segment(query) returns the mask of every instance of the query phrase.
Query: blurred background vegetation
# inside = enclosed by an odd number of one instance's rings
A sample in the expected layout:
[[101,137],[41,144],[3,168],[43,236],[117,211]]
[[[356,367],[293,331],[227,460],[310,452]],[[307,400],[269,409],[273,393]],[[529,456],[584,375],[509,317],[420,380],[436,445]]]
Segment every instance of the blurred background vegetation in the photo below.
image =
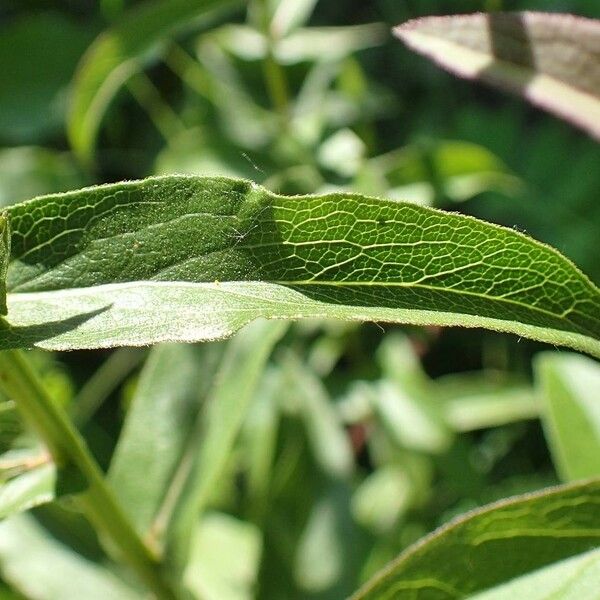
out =
[[[598,0],[430,0],[286,0],[249,3],[248,8],[222,12],[161,47],[153,62],[124,86],[107,112],[97,144],[95,168],[83,168],[70,151],[66,133],[69,86],[82,55],[95,37],[137,3],[123,0],[0,0],[0,205],[91,184],[170,173],[224,174],[252,179],[279,193],[293,194],[342,189],[412,201],[470,214],[518,229],[552,245],[578,264],[597,284],[600,280],[600,147],[581,132],[519,100],[452,77],[391,38],[390,27],[418,16],[492,10],[546,10],[600,17]],[[544,437],[532,383],[532,359],[545,345],[492,332],[327,322],[294,324],[278,345],[239,434],[194,544],[194,560],[215,574],[207,598],[247,598],[254,586],[260,598],[341,598],[410,543],[458,513],[509,494],[535,489],[559,481]],[[137,384],[147,350],[122,349],[114,352],[31,353],[55,397],[73,413],[102,465],[108,466]],[[35,511],[51,532],[90,559],[101,553],[91,531],[69,512],[56,506]],[[224,342],[191,349],[202,380],[210,381]],[[24,438],[19,425],[9,410],[1,412],[0,451]],[[235,592],[226,587],[236,577]]]

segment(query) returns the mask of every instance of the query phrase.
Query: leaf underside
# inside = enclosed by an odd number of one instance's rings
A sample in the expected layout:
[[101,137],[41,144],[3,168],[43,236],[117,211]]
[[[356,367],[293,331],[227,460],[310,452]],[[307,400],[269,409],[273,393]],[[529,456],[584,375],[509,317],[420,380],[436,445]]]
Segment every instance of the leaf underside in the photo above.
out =
[[587,131],[592,136],[600,140],[600,62],[597,57],[600,40],[600,20],[555,13],[515,12],[511,13],[484,13],[415,19],[395,28],[394,33],[410,48],[430,58],[440,66],[462,77],[479,80],[523,96],[534,104],[567,120]]
[[36,346],[55,349],[90,348],[123,345],[142,345],[163,341],[198,341],[224,338],[255,318],[291,319],[321,317],[403,323],[484,327],[578,349],[600,357],[600,292],[596,286],[560,253],[520,233],[464,216],[399,202],[341,193],[318,196],[281,197],[243,179],[170,176],[91,188],[37,199],[8,208],[12,231],[11,259],[7,276],[9,318],[0,335],[0,347]]

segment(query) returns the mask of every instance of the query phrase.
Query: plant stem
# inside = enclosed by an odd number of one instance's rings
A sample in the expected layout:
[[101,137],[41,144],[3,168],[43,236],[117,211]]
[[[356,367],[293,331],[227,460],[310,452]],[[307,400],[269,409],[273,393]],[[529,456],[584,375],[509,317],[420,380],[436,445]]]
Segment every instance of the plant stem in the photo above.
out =
[[274,47],[277,41],[272,30],[270,20],[270,11],[266,0],[259,0],[258,8],[260,15],[260,21],[262,32],[265,37],[267,46],[266,52],[266,56],[263,63],[263,71],[268,92],[273,106],[279,115],[283,129],[287,128],[289,120],[289,114],[290,106],[288,86],[284,70],[275,58]]
[[45,442],[58,468],[74,468],[86,481],[89,487],[77,499],[81,507],[99,533],[109,538],[122,557],[160,600],[175,600],[179,596],[161,574],[159,563],[137,534],[105,482],[102,472],[90,452],[84,440],[63,410],[52,401],[20,350],[0,351],[0,386],[15,402],[24,417]]

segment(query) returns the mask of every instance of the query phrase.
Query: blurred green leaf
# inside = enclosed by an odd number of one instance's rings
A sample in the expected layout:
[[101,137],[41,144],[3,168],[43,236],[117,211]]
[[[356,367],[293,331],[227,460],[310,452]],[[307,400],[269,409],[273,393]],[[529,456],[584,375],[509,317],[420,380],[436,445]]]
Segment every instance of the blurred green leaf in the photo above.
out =
[[298,359],[294,354],[288,353],[283,367],[285,384],[281,394],[295,403],[305,425],[309,443],[315,459],[325,474],[334,478],[345,478],[351,475],[354,465],[354,459],[349,437],[327,391],[318,377]]
[[600,65],[597,59],[597,41],[600,36],[600,20],[583,18],[565,14],[548,14],[531,12],[515,13],[502,13],[493,12],[443,17],[428,17],[407,22],[393,31],[412,49],[425,55],[441,66],[462,77],[477,79],[522,95],[533,103],[570,121],[600,140]]
[[378,351],[378,359],[385,376],[372,388],[371,401],[375,413],[390,436],[399,446],[423,452],[440,453],[448,449],[452,441],[452,435],[445,422],[434,395],[434,388],[422,369],[415,351],[406,337],[396,334],[387,335]]
[[280,0],[277,4],[272,16],[270,27],[272,34],[276,39],[284,37],[298,27],[306,24],[310,17],[316,5],[318,0]]
[[92,600],[140,600],[144,595],[137,592],[101,565],[93,563],[53,538],[29,515],[20,515],[0,522],[0,572],[4,580],[30,600]]
[[9,326],[0,331],[0,348],[36,345],[54,349],[94,348],[121,345],[144,345],[161,341],[196,341],[224,338],[257,317],[278,318],[333,317],[352,320],[377,320],[402,323],[486,327],[572,347],[600,356],[599,290],[585,275],[556,251],[519,233],[464,216],[392,201],[340,193],[323,196],[278,196],[245,180],[172,176],[96,187],[19,204],[8,209],[12,231],[12,257],[7,276]]
[[250,600],[255,597],[254,590],[258,575],[262,546],[261,531],[254,525],[221,513],[210,512],[203,516],[195,527],[191,544],[190,558],[185,571],[184,580],[187,587],[194,593],[195,597],[205,600]]
[[545,431],[557,471],[565,481],[581,479],[600,475],[600,367],[597,362],[580,355],[565,353],[544,353],[536,357],[535,367],[537,391],[543,404],[542,417]]
[[169,487],[172,477],[190,434],[199,405],[199,380],[202,374],[201,356],[192,347],[184,345],[159,345],[153,349],[145,364],[108,472],[108,479],[118,499],[140,534],[146,535]]
[[413,482],[403,465],[389,464],[378,468],[361,482],[355,491],[352,501],[352,513],[357,522],[379,535],[385,534],[395,525],[410,506],[413,494]]
[[468,513],[451,522],[409,548],[353,596],[355,600],[390,598],[400,599],[452,598],[465,597],[573,556],[579,555],[597,546],[600,538],[600,515],[598,509],[600,498],[600,481],[596,480],[561,487],[549,488],[533,494],[510,498]]
[[508,600],[516,598],[527,598],[527,600],[545,600],[552,598],[559,600],[579,600],[585,598],[594,598],[600,588],[600,549],[591,551],[556,563],[515,579],[505,584],[484,592],[469,597],[473,600]]
[[267,322],[261,320],[244,329],[228,345],[211,391],[208,396],[196,430],[191,441],[190,453],[186,457],[191,462],[184,489],[178,503],[170,528],[172,532],[172,545],[176,563],[183,564],[189,547],[190,533],[197,518],[206,508],[215,493],[232,452],[234,444],[274,346],[287,329],[287,324]]
[[215,10],[235,5],[237,0],[171,0],[165,3],[161,0],[149,0],[124,14],[114,26],[96,39],[80,64],[74,81],[68,127],[69,138],[76,154],[86,163],[92,159],[94,141],[102,118],[111,100],[128,78],[143,67],[156,53],[157,47],[169,37],[183,29],[192,28]]
[[[0,456],[0,520],[12,515],[52,501],[55,495],[56,471],[54,464],[49,463],[46,455],[41,457],[44,462],[40,461],[40,451],[37,447],[33,456],[31,452],[12,453]],[[12,471],[18,471],[14,476],[9,476],[5,481],[3,475]]]
[[484,373],[466,373],[446,376],[435,380],[435,395],[445,420],[454,431],[461,432],[500,426],[517,421],[532,419],[539,417],[539,403],[531,387],[517,380],[497,378]]
[[66,109],[66,89],[75,69],[78,59],[89,41],[89,34],[72,20],[56,12],[36,12],[9,21],[5,16],[0,29],[0,137],[19,143],[35,143],[60,131]]
[[68,154],[37,147],[17,147],[0,150],[0,207],[10,205],[34,197],[52,193],[61,192],[80,187],[85,183]]

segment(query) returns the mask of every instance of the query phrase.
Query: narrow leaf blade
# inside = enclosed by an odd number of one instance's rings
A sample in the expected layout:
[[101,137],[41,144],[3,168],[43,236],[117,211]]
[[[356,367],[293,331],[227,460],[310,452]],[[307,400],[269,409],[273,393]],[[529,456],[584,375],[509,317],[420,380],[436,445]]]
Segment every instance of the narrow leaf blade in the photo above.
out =
[[536,376],[539,386],[539,395],[544,407],[542,417],[546,434],[555,464],[563,480],[567,481],[600,476],[600,368],[597,362],[576,354],[545,353],[538,356],[535,365]]
[[6,315],[7,311],[6,296],[6,282],[7,272],[10,256],[10,227],[9,220],[6,214],[0,214],[0,315]]
[[407,22],[393,31],[410,48],[430,58],[442,67],[462,77],[479,80],[521,95],[533,103],[583,128],[596,138],[600,140],[600,63],[597,58],[597,50],[600,37],[600,20],[577,17],[572,15],[529,12],[460,15],[444,17],[428,17]]
[[137,529],[142,535],[146,534],[169,486],[170,480],[182,453],[197,411],[200,365],[194,348],[184,345],[159,345],[154,348],[146,362],[109,470],[108,479],[117,497]]
[[13,514],[27,510],[53,500],[55,495],[56,471],[54,464],[45,464],[26,471],[0,484],[0,520]]

